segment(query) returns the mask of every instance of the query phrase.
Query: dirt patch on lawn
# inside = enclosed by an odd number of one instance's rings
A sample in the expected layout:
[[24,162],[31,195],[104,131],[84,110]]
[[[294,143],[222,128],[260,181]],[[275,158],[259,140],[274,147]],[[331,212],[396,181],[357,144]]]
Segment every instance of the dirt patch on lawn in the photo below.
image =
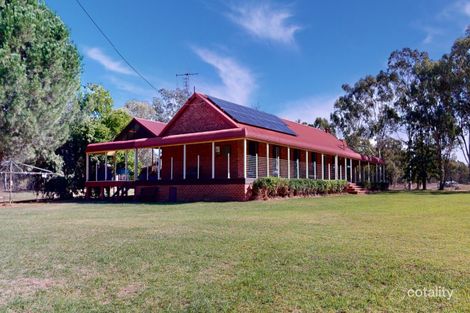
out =
[[140,283],[134,283],[127,285],[127,286],[120,289],[117,294],[117,297],[121,299],[130,298],[134,297],[144,289],[144,285]]
[[232,279],[235,275],[234,270],[235,264],[231,262],[221,262],[216,264],[212,264],[211,266],[204,268],[200,270],[196,279],[200,283],[204,283],[206,284],[218,281],[227,281]]
[[3,305],[7,303],[17,296],[22,297],[29,297],[34,295],[37,291],[50,289],[50,288],[63,285],[63,282],[58,280],[37,278],[20,278],[12,280],[0,280],[0,305]]

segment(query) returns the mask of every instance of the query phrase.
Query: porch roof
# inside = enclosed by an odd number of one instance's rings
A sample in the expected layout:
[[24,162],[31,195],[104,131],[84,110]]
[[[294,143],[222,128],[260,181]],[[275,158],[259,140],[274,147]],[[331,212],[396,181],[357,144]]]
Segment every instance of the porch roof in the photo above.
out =
[[[162,137],[146,138],[124,141],[117,141],[91,144],[87,146],[86,153],[94,153],[119,150],[128,150],[136,148],[162,147],[172,145],[186,144],[215,141],[224,140],[243,139],[244,138],[286,146],[290,146],[292,148],[305,149],[310,151],[343,157],[375,163],[383,163],[383,160],[376,157],[365,156],[355,152],[351,149],[343,144],[332,135],[319,130],[317,136],[311,136],[310,131],[302,128],[306,127],[310,128],[312,127],[302,125],[288,121],[285,122],[294,128],[298,136],[283,135],[279,133],[254,127],[247,125],[237,128],[204,132],[166,136]],[[333,137],[338,143],[332,144],[333,140],[325,140],[325,135]],[[290,125],[291,123],[297,125]]]
[[283,119],[284,121],[296,134],[296,136],[289,135],[247,125],[243,125],[246,131],[246,137],[250,139],[258,140],[281,145],[289,146],[293,148],[303,149],[325,154],[332,155],[375,163],[383,163],[382,159],[375,157],[365,156],[358,153],[349,148],[345,142],[336,138],[335,136],[322,130]]
[[86,153],[93,153],[110,151],[121,150],[127,150],[137,148],[142,148],[159,147],[173,145],[207,142],[218,140],[241,139],[245,137],[245,130],[242,128],[234,128],[229,129],[183,134],[173,135],[161,137],[147,138],[138,139],[134,140],[106,142],[101,143],[89,144],[86,149]]

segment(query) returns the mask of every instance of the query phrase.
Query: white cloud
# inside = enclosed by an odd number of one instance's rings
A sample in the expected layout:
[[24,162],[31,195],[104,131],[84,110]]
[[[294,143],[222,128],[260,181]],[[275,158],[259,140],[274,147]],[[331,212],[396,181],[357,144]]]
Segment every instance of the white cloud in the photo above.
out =
[[442,19],[452,19],[458,17],[459,15],[462,16],[470,17],[470,1],[468,0],[460,0],[453,2],[448,5],[441,10],[437,16],[437,18]]
[[301,99],[295,100],[284,104],[283,106],[285,109],[280,111],[278,115],[283,118],[290,119],[288,120],[296,121],[299,119],[302,121],[313,123],[317,117],[321,117],[329,119],[330,115],[333,111],[334,104],[336,100],[339,96],[335,95],[317,95],[315,96],[308,97]]
[[467,16],[470,17],[470,2],[465,2],[467,3],[462,3],[462,10],[463,8],[462,12]]
[[414,23],[415,27],[425,33],[421,44],[430,45],[436,45],[447,49],[454,35],[451,35],[457,30],[465,31],[469,23],[470,13],[470,0],[458,0],[456,1],[448,2],[443,8],[434,15],[427,16],[425,21],[419,20]]
[[425,26],[421,26],[422,30],[424,31],[426,35],[422,42],[424,43],[422,44],[430,44],[434,41],[435,37],[442,35],[444,33],[442,29],[435,27]]
[[120,79],[114,76],[108,76],[107,79],[118,89],[127,93],[131,93],[131,94],[139,96],[140,98],[151,99],[151,98],[156,96],[156,92],[154,90],[150,89],[143,88],[139,86],[129,82],[125,80]]
[[91,59],[96,61],[108,70],[112,72],[129,75],[135,75],[135,73],[128,67],[121,62],[114,60],[103,52],[100,48],[93,47],[91,48],[85,48],[85,54]]
[[215,68],[222,82],[223,83],[218,85],[204,84],[201,86],[203,90],[209,94],[214,96],[223,98],[227,100],[233,101],[242,105],[247,105],[252,93],[256,87],[256,83],[252,73],[249,69],[241,65],[234,59],[230,57],[220,55],[210,50],[199,48],[193,48],[194,52],[205,62],[209,64]]
[[301,29],[300,26],[289,22],[293,15],[288,8],[275,8],[268,3],[254,3],[250,4],[238,4],[230,7],[231,11],[228,15],[231,20],[243,28],[249,33],[258,38],[265,39],[284,44],[295,44],[295,33]]

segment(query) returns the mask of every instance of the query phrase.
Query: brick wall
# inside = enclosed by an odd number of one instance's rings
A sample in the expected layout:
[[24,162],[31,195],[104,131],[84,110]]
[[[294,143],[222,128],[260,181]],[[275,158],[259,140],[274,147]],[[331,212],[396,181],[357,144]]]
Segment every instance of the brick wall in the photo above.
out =
[[187,178],[190,179],[197,179],[197,156],[199,155],[200,164],[199,165],[199,179],[210,179],[212,172],[212,147],[211,143],[204,143],[202,144],[195,144],[187,145],[187,160],[186,158]]
[[188,105],[172,126],[165,132],[165,135],[170,135],[191,133],[198,132],[215,130],[233,128],[233,126],[225,119],[212,107],[201,99],[200,101],[196,101]]
[[171,172],[171,159],[173,156],[173,179],[183,179],[182,165],[183,167],[183,146],[170,146],[168,147],[162,147],[162,161],[161,178],[164,180],[170,180]]
[[215,143],[216,147],[220,147],[220,153],[216,154],[215,159],[215,177],[218,179],[223,179],[227,178],[228,166],[228,158],[226,152],[230,151],[230,178],[243,178],[243,140],[235,140],[237,141],[217,142]]
[[[243,178],[243,140],[233,140],[224,142],[216,142],[215,146],[220,148],[220,153],[215,155],[215,178],[220,179],[227,179],[228,161],[227,152],[230,151],[230,178]],[[187,179],[196,178],[197,174],[197,155],[200,155],[200,179],[207,179],[212,178],[212,143],[203,143],[201,144],[190,144],[186,145],[186,175]],[[173,156],[173,180],[181,180],[183,177],[183,145],[176,146],[162,147],[163,152],[162,157],[162,165],[161,176],[162,180],[170,180],[171,166],[171,159]]]
[[[248,200],[248,196],[249,184],[238,183],[236,184],[195,184],[173,185],[162,185],[156,186],[158,189],[158,194],[153,198],[158,201],[169,201],[169,196],[170,188],[176,188],[176,201],[180,202],[201,201],[244,201]],[[147,187],[138,186],[136,189],[136,195],[139,196],[142,192],[143,188]]]

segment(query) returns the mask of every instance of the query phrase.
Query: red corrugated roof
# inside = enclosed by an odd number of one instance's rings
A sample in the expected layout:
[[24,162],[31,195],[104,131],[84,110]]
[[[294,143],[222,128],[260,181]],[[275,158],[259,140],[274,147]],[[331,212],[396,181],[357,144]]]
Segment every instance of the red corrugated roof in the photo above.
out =
[[259,140],[289,146],[293,148],[306,149],[322,153],[331,154],[338,154],[339,156],[357,159],[361,159],[361,155],[348,148],[341,140],[339,140],[334,136],[319,129],[286,120],[283,120],[287,125],[291,129],[297,134],[294,136],[248,125],[243,125],[243,126],[247,131],[247,138]]
[[[120,141],[92,144],[88,145],[86,152],[98,152],[115,150],[120,149],[128,149],[160,146],[228,139],[243,138],[267,142],[311,151],[375,163],[383,163],[382,159],[375,157],[364,156],[350,149],[343,141],[338,139],[333,135],[322,130],[283,119],[287,126],[296,133],[296,136],[235,122],[234,123],[238,128],[220,130],[176,135],[158,137],[167,124],[143,119],[136,119],[139,123],[150,131],[155,134],[154,138],[141,139],[125,141]],[[200,98],[215,107],[203,94],[196,93],[190,99]]]
[[87,153],[96,152],[100,152],[129,149],[151,147],[158,147],[168,145],[185,144],[203,142],[207,142],[215,140],[236,139],[245,138],[245,129],[241,128],[233,128],[231,129],[227,129],[194,133],[173,135],[160,137],[138,139],[134,140],[97,143],[88,145],[86,151]]
[[377,163],[383,162],[380,158],[364,156],[349,148],[343,141],[338,139],[331,134],[319,129],[287,120],[283,119],[287,126],[295,132],[297,136],[294,136],[248,125],[240,124],[238,126],[246,129],[246,138],[257,140],[288,146],[292,148],[297,148],[332,155]]
[[164,128],[166,125],[167,124],[162,122],[156,121],[154,121],[141,118],[134,118],[136,121],[156,136],[159,136],[161,132]]

